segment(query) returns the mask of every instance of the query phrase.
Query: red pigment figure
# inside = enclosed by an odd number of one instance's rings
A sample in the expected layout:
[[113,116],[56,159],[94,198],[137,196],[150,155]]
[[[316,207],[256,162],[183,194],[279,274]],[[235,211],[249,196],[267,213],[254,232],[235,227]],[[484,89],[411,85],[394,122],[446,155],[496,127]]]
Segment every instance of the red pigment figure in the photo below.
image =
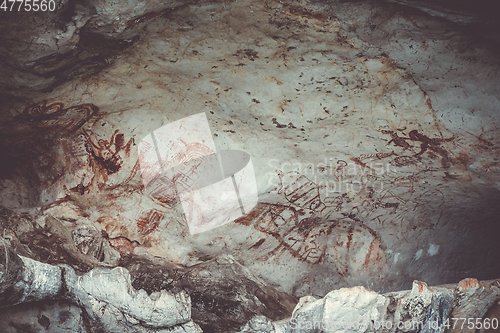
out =
[[[111,141],[99,139],[97,144],[93,142],[92,137],[83,129],[83,133],[86,139],[85,148],[90,155],[89,157],[94,176],[91,182],[91,186],[98,184],[99,189],[105,185],[109,175],[113,174],[119,171],[123,162],[120,152],[124,152],[127,157],[130,153],[130,149],[131,145],[134,141],[132,137],[125,145],[124,134],[118,134],[119,130],[115,130],[110,140]],[[98,181],[98,178],[102,178],[102,181]]]
[[410,140],[417,141],[421,142],[420,148],[420,152],[419,152],[414,156],[419,156],[423,154],[427,149],[429,149],[438,154],[442,157],[441,162],[443,168],[450,168],[450,159],[446,150],[440,146],[441,143],[451,141],[455,138],[453,137],[445,139],[433,138],[432,139],[423,134],[419,134],[417,130],[412,130],[409,134]]

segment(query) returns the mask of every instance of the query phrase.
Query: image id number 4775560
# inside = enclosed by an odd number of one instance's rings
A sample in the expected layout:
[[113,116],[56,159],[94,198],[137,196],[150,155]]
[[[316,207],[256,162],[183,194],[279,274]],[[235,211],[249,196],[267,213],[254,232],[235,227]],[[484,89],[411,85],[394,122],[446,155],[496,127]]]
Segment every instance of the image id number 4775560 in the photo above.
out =
[[55,0],[3,0],[0,6],[0,10],[5,11],[3,12],[10,11],[10,12],[17,11],[54,11],[56,8],[56,4]]
[[449,318],[444,322],[443,326],[448,329],[459,329],[464,330],[462,329],[467,328],[470,330],[478,330],[483,328],[486,329],[498,329],[499,325],[499,320],[496,318],[491,319],[489,318],[453,318]]

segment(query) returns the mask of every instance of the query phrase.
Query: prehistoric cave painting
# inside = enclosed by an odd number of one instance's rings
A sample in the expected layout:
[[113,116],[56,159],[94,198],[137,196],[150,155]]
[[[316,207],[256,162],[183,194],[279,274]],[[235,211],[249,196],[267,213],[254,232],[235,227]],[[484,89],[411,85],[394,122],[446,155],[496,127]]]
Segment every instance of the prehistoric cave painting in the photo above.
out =
[[[294,171],[283,173],[278,171],[281,183],[278,193],[283,193],[287,201],[295,208],[304,210],[311,214],[319,214],[325,217],[340,214],[355,218],[358,213],[362,217],[368,217],[376,210],[381,208],[393,213],[399,206],[401,200],[394,200],[393,196],[384,193],[378,197],[373,196],[374,189],[370,186],[370,182],[377,179],[377,175],[363,175],[364,179],[362,183],[368,191],[362,193],[361,195],[357,192],[356,197],[365,197],[364,201],[357,205],[347,191],[343,192],[348,187],[345,183],[337,182],[335,186],[339,186],[334,193],[333,188],[327,188],[332,185],[319,185],[308,178]],[[337,179],[342,181],[342,175]],[[340,187],[345,184],[344,188]]]
[[418,162],[418,158],[413,156],[406,156],[402,155],[404,156],[398,156],[396,157],[390,162],[392,166],[401,167],[411,165],[412,165]]
[[333,174],[338,181],[344,175],[345,171],[345,169],[348,164],[346,161],[342,160],[338,160],[335,166],[331,165],[317,166],[317,170],[318,170],[320,174],[325,174],[332,173],[333,170]]
[[363,154],[358,157],[352,157],[350,158],[353,162],[362,167],[366,170],[370,170],[370,174],[377,174],[377,170],[374,169],[363,161],[368,159],[369,160],[373,161],[374,160],[382,160],[382,159],[396,155],[394,151],[390,152],[392,153],[387,153],[367,154]]
[[143,211],[140,215],[137,221],[137,229],[139,234],[143,236],[148,235],[157,229],[164,216],[161,212],[155,209],[147,211]]
[[[438,138],[430,138],[416,130],[411,130],[407,138],[391,130],[380,130],[381,133],[390,135],[391,140],[386,144],[393,144],[397,147],[401,147],[403,151],[410,150],[415,152],[411,155],[406,155],[392,151],[388,153],[369,154],[351,158],[353,162],[362,167],[363,174],[369,173],[365,177],[371,177],[373,182],[390,185],[377,188],[377,194],[371,188],[368,195],[362,199],[362,202],[352,206],[350,213],[369,221],[376,221],[381,225],[388,224],[402,228],[408,227],[405,219],[406,215],[415,211],[418,202],[427,202],[427,198],[415,191],[416,187],[421,176],[417,175],[421,171],[425,172],[430,170],[417,170],[409,175],[402,175],[395,173],[384,167],[384,172],[376,172],[366,160],[379,160],[390,158],[389,164],[395,167],[403,167],[415,165],[421,161],[420,156],[426,152],[428,156],[434,159],[439,159],[443,168],[449,168],[451,163],[449,157],[451,153],[441,146],[444,142],[454,141],[454,137],[442,139]],[[445,172],[446,178],[453,179],[457,178]],[[433,193],[438,198],[442,198],[436,189]],[[445,199],[439,201],[438,212]],[[409,143],[416,143],[416,146]]]
[[395,145],[403,148],[403,151],[411,148],[411,146],[407,141],[407,140],[421,143],[420,144],[420,151],[416,153],[411,157],[407,156],[397,156],[394,160],[394,165],[399,166],[404,166],[414,164],[420,156],[427,152],[430,157],[434,159],[438,159],[437,153],[441,158],[441,166],[446,169],[451,166],[451,162],[448,151],[441,146],[442,143],[453,141],[456,137],[446,138],[430,138],[427,136],[418,132],[416,129],[409,132],[408,138],[399,136],[396,132],[389,130],[380,130],[381,133],[390,135],[391,139],[388,144],[394,143]]
[[92,256],[101,262],[105,261],[106,253],[106,240],[99,234],[97,230],[82,225],[78,227],[72,231],[72,238],[76,247],[78,248],[81,253]]
[[320,194],[320,189],[325,186],[320,186],[313,182],[303,175],[300,175],[296,172],[291,172],[285,173],[278,171],[281,186],[277,193],[283,193],[287,201],[297,206],[307,208],[313,210],[323,211],[326,207],[324,203],[321,201]]
[[[416,211],[421,201],[435,208],[433,212],[441,212],[445,199],[439,189],[432,189],[422,193],[418,190],[419,172],[404,175],[386,170],[378,172],[367,162],[387,159],[387,165],[398,167],[416,164],[424,152],[440,155],[442,167],[450,167],[447,163],[449,152],[440,146],[454,139],[432,139],[416,131],[411,131],[408,138],[399,136],[396,132],[383,130],[382,133],[391,135],[391,143],[406,150],[414,150],[413,142],[420,146],[420,150],[408,156],[392,151],[387,153],[365,154],[350,159],[357,165],[362,167],[360,174],[350,174],[345,161],[339,161],[335,170],[318,170],[323,177],[318,183],[317,177],[307,177],[295,171],[285,173],[277,170],[280,183],[277,193],[283,195],[289,205],[260,204],[249,218],[236,223],[252,225],[255,229],[272,237],[273,241],[268,237],[261,237],[251,248],[256,251],[264,251],[260,257],[262,260],[275,259],[287,253],[302,261],[314,264],[329,262],[334,264],[339,274],[344,276],[361,272],[372,272],[385,266],[385,249],[377,232],[361,221],[366,221],[371,227],[375,221],[382,227],[395,226],[394,236],[404,238],[408,230],[415,227],[415,218],[407,219],[407,215],[422,217],[427,222],[421,222],[419,227],[430,228],[439,222],[440,216],[428,216],[424,214],[429,210]],[[325,171],[338,181],[361,179],[363,184],[369,181],[390,184],[387,188],[376,188],[370,185],[355,193],[343,190],[335,191],[328,187],[331,180],[325,180]]]
[[[200,166],[207,165],[204,163],[204,157],[214,152],[210,147],[198,142],[187,143],[182,140],[178,140],[175,142],[171,141],[167,143],[170,147],[176,147],[177,152],[170,159],[164,158],[161,165],[156,166],[149,163],[148,159],[144,158],[145,154],[155,148],[151,144],[143,140],[143,149],[139,151],[139,159],[141,162],[140,166],[142,171],[142,176],[147,184],[148,193],[162,202],[167,203],[172,203],[177,201],[177,192],[175,188],[176,185],[184,188],[187,183],[192,179],[200,178],[198,176],[204,172],[200,170]],[[169,175],[159,171],[155,177],[148,176],[151,171],[147,172],[145,170],[168,169],[172,165],[177,165],[176,174],[172,180]],[[180,169],[184,165],[188,166],[184,170]],[[187,164],[194,160],[198,162]]]
[[91,134],[89,134],[86,130],[82,129],[83,134],[85,138],[85,148],[87,152],[93,175],[92,179],[88,187],[82,189],[83,181],[76,187],[72,190],[80,193],[87,192],[89,188],[97,186],[97,188],[102,189],[106,184],[109,175],[113,174],[119,171],[123,163],[123,159],[122,155],[129,158],[131,146],[134,142],[133,137],[125,144],[124,134],[120,134],[119,130],[115,130],[109,141],[100,139],[96,143]]
[[[338,161],[337,166],[342,166],[342,170],[336,170],[335,175],[336,183],[342,187],[335,189],[330,187],[332,181],[323,176],[319,183],[314,175],[314,181],[294,171],[286,173],[277,170],[281,183],[277,194],[284,194],[285,199],[296,208],[308,210],[316,214],[327,216],[342,214],[356,220],[375,221],[380,225],[395,225],[401,233],[409,227],[406,218],[407,214],[413,216],[418,202],[427,202],[429,198],[422,195],[421,191],[416,191],[419,181],[422,177],[419,172],[433,171],[428,169],[416,171],[403,175],[388,166],[399,167],[410,166],[421,162],[420,157],[425,151],[432,158],[441,158],[441,164],[445,169],[450,166],[450,153],[441,146],[445,142],[453,141],[454,137],[442,139],[432,139],[412,129],[408,137],[401,137],[395,131],[381,130],[382,134],[389,134],[392,140],[388,142],[407,150],[415,150],[415,146],[409,143],[415,142],[421,148],[410,155],[403,155],[393,150],[387,153],[365,154],[350,159],[358,166],[361,166],[361,170],[354,168],[356,172],[352,174],[344,161]],[[438,189],[431,193],[437,200],[436,211],[440,211],[444,200]],[[347,191],[345,185],[350,185],[357,183],[362,185],[359,191]],[[385,159],[389,160],[384,166],[381,162]],[[451,175],[445,174],[450,179],[457,179]],[[377,161],[374,168],[370,161]],[[320,174],[325,177],[324,167]],[[327,174],[333,175],[331,169]],[[439,221],[439,217],[431,220]]]
[[[339,195],[332,197],[322,198],[320,194],[321,190],[325,189],[328,185],[319,185],[305,176],[293,171],[285,173],[278,170],[278,176],[280,180],[280,187],[277,194],[283,193],[287,201],[297,207],[310,210],[318,213],[325,212],[329,210],[340,211],[344,202],[349,200],[346,195]],[[334,173],[340,177],[346,164],[343,160],[342,163],[338,164]]]
[[202,143],[194,142],[186,145],[185,151],[182,152],[176,155],[174,161],[169,163],[178,164],[175,168],[175,174],[173,178],[173,182],[178,189],[179,192],[189,191],[193,186],[193,181],[201,178],[206,173],[212,171],[213,165],[206,156],[211,154],[211,149]]
[[366,208],[360,215],[367,221],[375,221],[382,226],[390,226],[394,232],[392,235],[398,234],[404,237],[408,230],[416,228],[434,228],[439,222],[443,213],[443,206],[446,202],[446,198],[439,188],[432,187],[428,189],[419,187],[418,175],[412,174],[413,175],[393,177],[388,183],[392,185],[385,189],[378,195],[376,199],[369,199],[365,200]]
[[395,145],[403,148],[403,150],[407,150],[407,149],[411,148],[410,144],[406,142],[407,138],[401,137],[399,137],[399,135],[393,131],[387,130],[380,130],[380,132],[384,134],[388,134],[391,136],[391,140],[388,143],[389,146],[392,142]]
[[[380,237],[375,231],[361,223],[348,218],[340,219],[330,219],[317,215],[306,217],[304,211],[287,205],[263,203],[259,203],[255,209],[248,215],[234,222],[245,225],[251,225],[257,230],[273,238],[276,242],[272,242],[263,237],[249,248],[251,249],[266,248],[265,252],[257,260],[278,260],[284,253],[288,253],[299,260],[313,264],[328,262],[333,263],[339,274],[343,276],[364,271],[370,271],[382,267],[385,263],[384,249],[381,243]],[[271,246],[271,250],[267,249]]]
[[82,104],[74,106],[68,108],[64,108],[64,103],[58,102],[47,105],[47,101],[43,101],[39,103],[26,108],[21,115],[16,118],[20,121],[29,121],[30,127],[34,128],[45,129],[49,128],[53,131],[58,130],[62,136],[73,133],[84,125],[89,120],[98,114],[99,108],[93,104]]
[[[313,264],[331,262],[341,276],[363,272],[372,272],[385,266],[385,252],[379,236],[375,231],[362,223],[356,217],[349,214],[342,214],[341,210],[349,210],[352,200],[347,193],[337,193],[333,196],[322,196],[325,186],[316,183],[307,177],[294,171],[286,173],[277,171],[281,182],[278,193],[282,193],[290,205],[260,203],[247,217],[234,221],[241,224],[251,225],[257,230],[272,237],[273,241],[268,238],[262,238],[249,247],[255,251],[264,252],[259,256],[260,260],[276,260],[287,253],[301,261]],[[342,175],[347,163],[337,163],[336,178],[342,179]],[[394,204],[379,200],[374,206],[394,209]],[[332,218],[332,213],[346,217]]]
[[382,244],[380,236],[374,230],[359,222],[347,219],[338,221],[334,229],[332,230],[334,246],[330,247],[327,252],[330,260],[334,262],[340,275],[344,276],[357,273],[366,272],[377,272],[386,265],[385,250],[385,246]]
[[[99,108],[93,104],[81,104],[65,108],[63,103],[58,102],[49,104],[45,100],[36,104],[26,107],[21,114],[14,117],[10,120],[0,124],[0,150],[2,154],[2,173],[9,174],[14,170],[25,169],[35,161],[40,160],[44,160],[42,164],[47,165],[55,162],[50,158],[55,154],[49,153],[54,147],[55,141],[63,137],[68,137],[79,129],[92,118],[98,116]],[[30,174],[32,171],[24,170],[25,174]],[[43,166],[37,165],[36,168],[40,168]]]
[[423,134],[419,134],[417,130],[412,130],[409,134],[410,140],[421,142],[420,148],[420,152],[419,152],[414,156],[419,156],[423,154],[428,149],[436,153],[441,156],[441,165],[445,168],[450,168],[450,160],[448,152],[439,145],[444,142],[448,142],[454,140],[454,137],[449,138],[445,139],[433,138],[432,139]]
[[[371,193],[359,204],[353,207],[351,213],[367,221],[377,221],[381,226],[388,225],[394,226],[399,232],[403,232],[409,228],[414,228],[407,223],[415,220],[415,218],[408,220],[406,215],[414,216],[419,205],[425,202],[426,208],[422,211],[428,211],[430,206],[435,207],[435,212],[441,212],[434,216],[426,216],[426,225],[431,228],[440,221],[443,206],[445,199],[440,190],[436,188],[425,191],[417,190],[419,180],[423,178],[421,173],[435,171],[424,166],[424,169],[419,168],[407,175],[402,175],[397,172],[371,173],[375,178],[390,186],[385,186],[376,193]],[[362,155],[356,158],[350,158],[357,164],[366,168],[367,164],[362,161],[368,157],[380,159],[392,157],[389,163],[396,168],[401,167],[414,166],[422,162],[421,157],[425,152],[431,159],[439,159],[442,167],[447,170],[451,165],[451,152],[444,148],[443,144],[454,140],[455,136],[448,138],[431,138],[414,130],[409,132],[408,137],[400,136],[397,132],[389,130],[380,130],[381,133],[389,135],[391,139],[387,144],[393,144],[404,151],[409,150],[414,154],[408,155],[397,153],[393,150],[391,153],[368,155]],[[455,180],[460,178],[445,172],[445,178]]]

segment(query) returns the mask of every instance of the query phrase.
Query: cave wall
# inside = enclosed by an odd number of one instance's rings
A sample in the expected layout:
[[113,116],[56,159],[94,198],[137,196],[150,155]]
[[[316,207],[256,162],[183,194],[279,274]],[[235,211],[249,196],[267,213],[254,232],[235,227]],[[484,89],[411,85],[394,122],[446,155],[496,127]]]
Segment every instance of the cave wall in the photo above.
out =
[[[51,265],[70,265],[79,276],[99,267],[137,269],[144,259],[160,258],[172,270],[177,267],[172,281],[187,281],[186,272],[228,256],[252,275],[264,295],[273,294],[283,309],[267,317],[278,321],[290,315],[297,298],[306,296],[323,297],[336,288],[362,286],[380,293],[409,289],[415,279],[432,285],[456,283],[465,278],[498,279],[500,268],[497,258],[500,206],[498,147],[499,98],[498,25],[486,9],[491,4],[484,1],[472,8],[464,1],[452,7],[448,2],[318,1],[157,2],[61,1],[54,12],[0,12],[0,28],[1,146],[0,202],[6,221],[19,221],[15,214],[23,214],[30,222],[4,222],[4,238],[18,239],[15,253]],[[260,201],[250,213],[226,225],[193,236],[189,233],[180,200],[146,194],[141,175],[138,146],[143,137],[164,125],[204,111],[218,149],[245,150],[252,158]],[[194,321],[204,329],[223,329],[213,323],[231,317],[233,328],[268,310],[260,307],[243,304],[236,319],[224,313]],[[189,290],[199,304],[192,309],[208,314],[218,306],[208,306],[210,297],[194,280],[174,290]],[[229,294],[221,306],[230,308],[234,299]],[[157,291],[174,287],[160,282]],[[165,279],[160,273],[152,282]],[[143,283],[136,289],[149,289]]]

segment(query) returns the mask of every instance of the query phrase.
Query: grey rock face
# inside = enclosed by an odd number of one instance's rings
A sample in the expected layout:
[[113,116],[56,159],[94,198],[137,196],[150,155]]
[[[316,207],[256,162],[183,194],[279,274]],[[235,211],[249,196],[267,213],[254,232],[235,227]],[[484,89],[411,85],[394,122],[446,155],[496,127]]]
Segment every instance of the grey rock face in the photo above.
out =
[[111,270],[107,269],[97,268],[78,278],[78,285],[91,299],[92,307],[97,309],[102,302],[110,304],[120,312],[124,313],[130,320],[143,323],[147,326],[156,327],[169,327],[187,322],[191,316],[191,303],[189,297],[183,292],[173,295],[165,291],[158,294],[148,296],[144,290],[136,291],[132,289],[129,272],[125,268],[118,267]]
[[12,307],[2,308],[0,315],[0,330],[4,333],[30,332],[71,333],[87,333],[92,332],[91,327],[91,323],[88,318],[79,306],[65,301],[53,301],[47,300],[42,302],[28,303],[23,303]]
[[[464,277],[495,278],[500,267],[494,256],[481,255],[487,251],[499,251],[496,237],[499,193],[498,188],[498,103],[497,64],[487,49],[468,50],[477,60],[468,74],[465,57],[454,58],[454,45],[468,47],[460,32],[452,42],[445,35],[455,25],[393,5],[371,7],[369,3],[277,2],[199,3],[166,15],[162,9],[136,22],[145,25],[136,44],[124,39],[124,21],[147,10],[134,2],[123,5],[124,14],[115,3],[101,2],[84,3],[99,10],[85,12],[89,20],[81,27],[79,40],[90,57],[114,50],[117,56],[99,76],[74,77],[51,92],[28,93],[1,106],[6,119],[1,125],[0,149],[9,173],[1,171],[2,205],[26,211],[32,209],[49,221],[53,217],[66,227],[65,240],[53,245],[64,248],[85,272],[102,262],[112,268],[131,254],[159,256],[183,266],[192,266],[228,252],[265,282],[297,297],[308,295],[323,296],[333,288],[361,285],[380,291],[399,290],[416,278],[434,284],[460,281]],[[217,146],[247,150],[254,160],[260,202],[247,217],[197,236],[187,235],[181,204],[164,197],[150,196],[143,191],[137,146],[143,137],[166,123],[191,115],[194,110],[207,113]],[[19,248],[32,247],[33,256],[47,255],[48,263],[71,261],[57,257],[46,243],[56,239],[35,229],[32,239]],[[385,37],[393,33],[397,38],[393,46]],[[468,84],[459,85],[466,76]]]
[[[156,332],[157,328],[177,330],[179,325],[188,332],[200,332],[199,327],[190,321],[191,317],[191,305],[189,296],[183,291],[175,295],[165,291],[148,296],[144,290],[136,291],[131,284],[129,271],[120,267],[113,269],[97,268],[81,276],[77,276],[72,268],[68,266],[59,267],[43,263],[15,254],[3,239],[2,241],[5,251],[2,258],[0,281],[1,291],[0,295],[2,307],[13,306],[23,303],[52,299],[71,301],[80,306],[92,322],[93,326],[103,329],[108,332],[134,332],[138,330],[144,332]],[[43,327],[46,320],[41,318]]]
[[[264,313],[275,321],[288,317],[296,302],[295,298],[273,289],[257,278],[231,256],[224,255],[212,260],[186,268],[161,261],[157,263],[134,257],[122,262],[128,269],[121,267],[111,269],[102,267],[109,261],[100,261],[91,250],[92,246],[82,247],[82,238],[94,235],[84,231],[88,227],[84,220],[65,225],[63,221],[53,218],[34,220],[4,209],[1,221],[8,239],[3,240],[4,245],[0,255],[3,259],[1,289],[2,307],[10,307],[28,302],[43,300],[50,303],[48,313],[36,306],[23,305],[18,311],[54,319],[47,314],[55,315],[64,310],[51,300],[76,303],[81,309],[81,322],[87,325],[100,327],[109,331],[125,332],[129,330],[180,329],[199,330],[198,322],[207,332],[235,331],[255,315]],[[34,235],[38,237],[46,235],[53,246],[46,249],[46,256],[38,247],[41,243],[33,242]],[[16,251],[42,259],[52,263],[48,264],[23,256],[19,256]],[[35,321],[22,324],[38,326]],[[7,324],[10,317],[3,317]],[[21,318],[20,313],[13,318]],[[62,264],[67,261],[71,266]]]
[[112,248],[99,229],[86,219],[70,220],[62,220],[49,216],[36,219],[29,215],[20,215],[2,207],[0,211],[0,222],[4,235],[14,252],[20,255],[50,264],[68,264],[79,273],[87,272],[96,266],[115,266],[119,259],[119,253]]
[[42,15],[36,15],[32,12],[20,11],[8,12],[0,11],[0,17],[3,23],[0,33],[0,54],[4,60],[0,70],[1,75],[0,84],[3,90],[18,95],[21,91],[36,90],[49,90],[61,83],[77,76],[95,73],[106,67],[118,53],[137,41],[138,34],[147,21],[185,3],[181,1],[133,1],[121,2],[101,0],[80,2],[71,0],[55,1],[55,11],[45,11]]
[[130,268],[132,277],[132,285],[138,289],[143,288],[152,295],[163,289],[174,291],[183,290],[190,295],[192,316],[193,320],[201,326],[205,332],[213,332],[236,331],[255,315],[263,314],[274,320],[280,320],[289,316],[296,303],[296,299],[282,292],[279,292],[268,286],[249,272],[249,270],[240,264],[231,256],[224,255],[217,258],[185,269],[167,270],[163,267],[153,267],[146,265],[142,267],[131,264]]
[[[10,276],[10,281],[14,281],[12,269],[20,273],[20,280],[13,284],[16,298],[12,299],[8,280],[3,279],[0,283],[4,289],[0,296],[3,300],[2,307],[8,307],[27,302],[49,300],[49,312],[53,321],[68,303],[51,303],[50,300],[68,301],[79,306],[83,310],[78,312],[82,321],[74,321],[72,329],[76,331],[82,328],[79,322],[111,332],[202,332],[201,328],[191,320],[191,299],[185,291],[181,291],[175,295],[165,290],[148,294],[143,289],[137,290],[133,288],[128,270],[120,267],[112,269],[96,268],[81,276],[76,275],[71,267],[64,265],[60,267],[42,263],[25,257],[19,257],[12,251],[9,257],[11,264],[6,259],[2,278]],[[276,318],[276,313],[287,314],[287,308],[279,303],[280,293],[274,292],[252,276],[248,271],[229,257],[223,257],[205,266],[198,266],[182,274],[187,275],[176,283],[196,296],[196,320],[207,328],[206,332],[221,330],[231,330],[231,326],[237,327],[256,313],[264,312]],[[37,313],[37,317],[50,318],[35,305],[16,308],[19,313]],[[3,316],[4,324],[13,325],[35,325],[32,318],[23,324],[19,322],[19,314],[14,319]],[[227,279],[224,286],[206,278],[212,275],[217,281],[217,272],[224,272]],[[280,296],[291,305],[293,299]],[[231,282],[231,271],[238,280]],[[46,320],[40,319],[42,327]],[[233,299],[236,292],[240,296]],[[72,313],[76,310],[70,306]],[[225,268],[219,269],[220,264]],[[192,278],[198,283],[193,283]]]
[[[483,315],[494,303],[500,301],[500,280],[496,280],[480,282],[475,279],[464,279],[459,284],[434,287],[429,287],[424,282],[414,281],[412,290],[382,294],[377,293],[362,287],[344,288],[330,292],[323,298],[319,300],[309,296],[301,298],[288,322],[271,322],[268,318],[261,316],[256,316],[241,328],[241,333],[280,333],[284,331],[288,333],[315,333],[354,332],[360,333],[371,332],[434,332],[463,332],[484,331],[483,327],[485,322],[491,329],[492,317],[494,326],[498,328],[498,318]],[[474,321],[473,329],[470,322],[466,322],[465,329],[462,321],[470,318]],[[466,306],[463,298],[467,299]]]
[[[287,333],[294,332],[310,332],[316,326],[321,325],[324,332],[333,332],[344,329],[359,332],[365,332],[364,325],[380,320],[386,306],[386,299],[382,296],[372,291],[367,290],[362,287],[354,287],[356,288],[341,289],[328,293],[323,299],[316,301],[305,301],[294,310],[294,314],[287,328]],[[361,328],[355,329],[359,322]]]
[[251,319],[241,330],[241,333],[249,333],[253,332],[257,333],[268,333],[275,332],[275,328],[273,326],[272,322],[267,317],[260,315],[262,316],[256,316]]
[[6,240],[1,239],[0,244],[4,248],[0,256],[1,263],[0,282],[0,292],[1,290],[0,303],[1,307],[16,305],[25,302],[36,301],[57,295],[61,289],[61,269],[57,267],[35,261],[31,259],[19,256],[11,249]]

